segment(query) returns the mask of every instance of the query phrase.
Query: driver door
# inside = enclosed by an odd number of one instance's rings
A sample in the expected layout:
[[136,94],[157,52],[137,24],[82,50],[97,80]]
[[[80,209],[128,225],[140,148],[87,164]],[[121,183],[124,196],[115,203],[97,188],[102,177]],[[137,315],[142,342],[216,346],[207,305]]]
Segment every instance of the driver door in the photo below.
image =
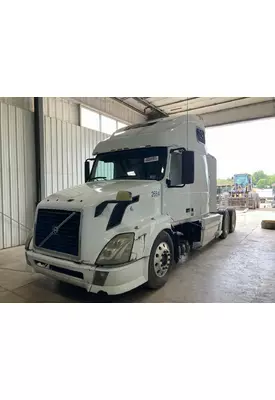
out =
[[170,186],[165,184],[164,191],[163,208],[164,214],[169,214],[175,222],[183,220],[189,218],[193,215],[192,211],[190,207],[190,185],[188,184],[184,185],[180,184],[181,180],[182,168],[182,157],[180,152],[174,152],[170,154],[168,179],[170,180]]

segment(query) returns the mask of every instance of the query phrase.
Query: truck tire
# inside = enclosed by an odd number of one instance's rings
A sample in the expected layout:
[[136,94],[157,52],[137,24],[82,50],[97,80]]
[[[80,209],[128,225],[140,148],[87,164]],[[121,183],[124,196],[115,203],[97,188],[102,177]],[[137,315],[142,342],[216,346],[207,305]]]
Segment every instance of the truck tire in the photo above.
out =
[[275,220],[262,220],[261,224],[261,228],[264,229],[275,230]]
[[230,219],[229,213],[227,209],[223,209],[225,210],[218,210],[219,214],[223,216],[222,223],[222,234],[220,235],[220,239],[226,239],[229,233]]
[[229,233],[233,233],[235,231],[236,223],[236,210],[233,208],[228,208],[227,211],[228,209],[229,217]]
[[157,237],[152,247],[149,259],[148,272],[148,281],[146,286],[151,289],[157,289],[163,286],[167,282],[169,275],[171,269],[174,261],[174,249],[173,242],[169,234],[163,231]]

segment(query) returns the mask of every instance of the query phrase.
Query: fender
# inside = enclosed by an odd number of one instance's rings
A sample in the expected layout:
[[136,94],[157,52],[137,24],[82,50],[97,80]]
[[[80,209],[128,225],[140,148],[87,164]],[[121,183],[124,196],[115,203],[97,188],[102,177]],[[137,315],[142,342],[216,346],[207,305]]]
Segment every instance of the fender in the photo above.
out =
[[159,216],[142,221],[142,225],[139,228],[135,233],[135,241],[139,241],[139,238],[144,237],[143,254],[139,257],[147,257],[150,255],[151,249],[156,238],[162,230],[171,230],[172,218],[168,215],[159,215]]

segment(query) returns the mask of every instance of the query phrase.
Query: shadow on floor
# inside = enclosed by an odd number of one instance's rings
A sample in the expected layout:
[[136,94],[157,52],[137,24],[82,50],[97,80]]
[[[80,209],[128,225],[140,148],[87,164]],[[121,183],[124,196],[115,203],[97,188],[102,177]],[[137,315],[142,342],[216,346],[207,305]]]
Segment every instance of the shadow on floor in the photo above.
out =
[[146,297],[150,295],[151,291],[145,287],[140,287],[129,292],[121,295],[114,296],[110,296],[102,294],[97,294],[89,293],[84,289],[62,282],[58,282],[58,293],[65,298],[70,302],[83,303],[128,303],[144,301]]

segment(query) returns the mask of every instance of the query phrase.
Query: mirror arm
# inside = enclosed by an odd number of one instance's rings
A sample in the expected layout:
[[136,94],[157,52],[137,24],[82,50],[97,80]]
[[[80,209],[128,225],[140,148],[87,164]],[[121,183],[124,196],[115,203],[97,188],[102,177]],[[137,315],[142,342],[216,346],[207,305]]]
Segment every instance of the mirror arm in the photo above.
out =
[[95,158],[88,158],[87,160],[86,158],[84,165],[85,179],[85,183],[89,180],[91,173],[92,170],[89,170],[88,172],[89,165],[89,161],[95,161]]
[[182,147],[180,148],[175,148],[170,150],[170,154],[171,154],[177,151],[182,151],[182,152],[186,151],[186,148]]

